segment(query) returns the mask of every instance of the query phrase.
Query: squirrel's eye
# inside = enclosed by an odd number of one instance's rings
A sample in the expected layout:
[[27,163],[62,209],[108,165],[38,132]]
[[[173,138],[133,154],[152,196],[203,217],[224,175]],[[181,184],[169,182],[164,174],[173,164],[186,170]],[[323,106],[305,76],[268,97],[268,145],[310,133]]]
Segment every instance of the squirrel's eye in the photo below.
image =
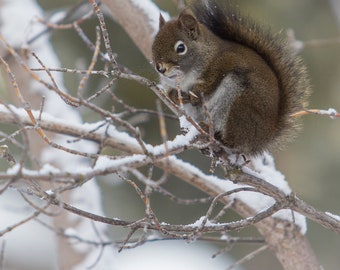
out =
[[185,45],[183,41],[177,41],[174,47],[175,50],[178,55],[182,55],[186,54],[187,50],[187,46]]

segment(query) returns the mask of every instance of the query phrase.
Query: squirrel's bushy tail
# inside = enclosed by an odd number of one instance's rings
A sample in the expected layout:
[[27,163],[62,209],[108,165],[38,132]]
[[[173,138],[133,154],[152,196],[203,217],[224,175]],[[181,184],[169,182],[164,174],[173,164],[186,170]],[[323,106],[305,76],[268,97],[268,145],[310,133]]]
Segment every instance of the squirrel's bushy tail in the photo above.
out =
[[199,22],[205,25],[214,33],[221,38],[239,43],[250,48],[262,57],[274,72],[278,80],[280,91],[280,109],[279,107],[280,122],[278,126],[278,132],[277,136],[287,139],[291,136],[291,130],[298,129],[297,121],[296,117],[291,117],[292,114],[304,109],[307,104],[307,99],[310,87],[305,68],[301,61],[290,48],[286,41],[278,35],[273,35],[268,29],[258,25],[255,21],[248,17],[243,15],[241,16],[239,11],[228,1],[210,0],[195,0],[191,2],[190,8]]

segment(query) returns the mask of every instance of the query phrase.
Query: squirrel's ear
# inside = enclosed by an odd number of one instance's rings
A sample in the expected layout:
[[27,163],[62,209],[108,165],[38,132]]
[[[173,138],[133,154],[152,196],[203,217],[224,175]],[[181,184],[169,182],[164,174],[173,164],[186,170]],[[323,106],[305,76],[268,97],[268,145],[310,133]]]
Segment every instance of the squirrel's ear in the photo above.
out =
[[160,12],[159,21],[159,29],[161,29],[164,25],[166,22],[164,18]]
[[180,15],[178,19],[179,26],[185,30],[188,34],[190,38],[196,40],[200,32],[199,28],[199,24],[195,17],[194,17],[190,11],[186,10],[184,10]]

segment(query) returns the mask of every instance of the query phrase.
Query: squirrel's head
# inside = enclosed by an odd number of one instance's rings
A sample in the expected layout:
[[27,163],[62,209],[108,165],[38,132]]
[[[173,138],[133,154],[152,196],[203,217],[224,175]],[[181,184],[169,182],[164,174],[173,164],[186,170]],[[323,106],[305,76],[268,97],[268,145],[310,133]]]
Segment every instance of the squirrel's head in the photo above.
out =
[[193,67],[193,63],[200,61],[200,50],[202,35],[202,26],[195,18],[190,11],[185,10],[180,14],[178,19],[165,22],[164,18],[160,14],[159,27],[159,31],[155,38],[152,48],[153,60],[156,70],[164,76],[170,79],[175,79],[179,71],[184,75],[195,67]]

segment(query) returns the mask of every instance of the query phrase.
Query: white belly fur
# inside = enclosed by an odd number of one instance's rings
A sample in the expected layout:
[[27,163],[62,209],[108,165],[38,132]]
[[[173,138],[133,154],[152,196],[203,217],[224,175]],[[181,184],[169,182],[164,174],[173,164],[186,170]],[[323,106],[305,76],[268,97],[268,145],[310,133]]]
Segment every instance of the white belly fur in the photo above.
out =
[[[226,129],[227,120],[229,112],[231,105],[235,99],[241,92],[241,87],[238,81],[236,76],[233,74],[229,74],[222,80],[219,86],[210,96],[206,96],[205,103],[209,112],[211,118],[213,122],[214,131],[222,131]],[[198,122],[202,121],[208,124],[208,118],[203,108],[200,106],[193,107],[191,104],[186,104],[185,109],[188,115],[192,117]]]

